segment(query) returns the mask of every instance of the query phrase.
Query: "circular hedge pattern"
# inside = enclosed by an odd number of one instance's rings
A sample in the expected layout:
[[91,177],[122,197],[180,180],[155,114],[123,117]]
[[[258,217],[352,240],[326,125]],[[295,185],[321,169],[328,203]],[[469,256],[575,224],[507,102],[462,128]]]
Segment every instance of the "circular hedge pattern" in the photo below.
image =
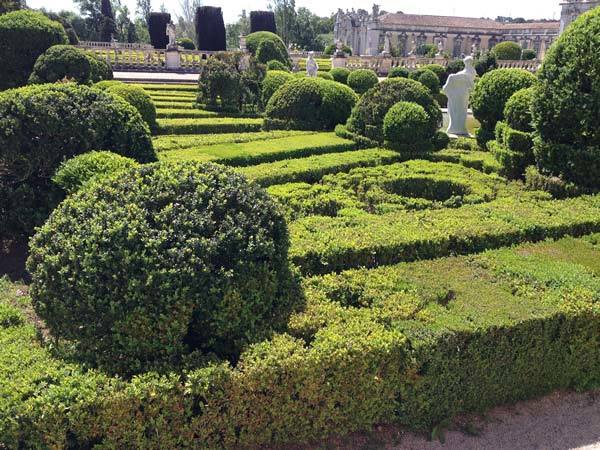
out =
[[384,140],[383,129],[384,117],[393,105],[403,101],[417,103],[424,108],[428,116],[428,125],[432,135],[437,131],[442,120],[442,114],[439,106],[433,98],[427,88],[417,81],[401,78],[385,79],[371,90],[362,96],[357,103],[348,121],[347,127],[350,132],[363,136],[382,144]]
[[66,78],[81,83],[88,83],[91,81],[92,67],[89,59],[83,51],[75,47],[68,45],[56,45],[51,47],[38,57],[28,81],[31,84],[55,83]]
[[338,124],[344,123],[348,118],[357,100],[357,96],[349,87],[337,82],[316,78],[295,78],[287,82],[274,93],[269,101],[266,110],[265,127],[271,129],[275,128],[309,130],[331,130]]
[[401,151],[407,151],[412,152],[428,150],[431,146],[431,140],[433,136],[429,123],[429,116],[423,107],[417,103],[409,102],[398,102],[390,108],[385,116],[383,126],[384,137],[386,147]]
[[31,290],[34,307],[54,335],[75,342],[81,358],[118,373],[129,374],[178,362],[185,353],[195,350],[235,359],[247,343],[267,337],[271,331],[282,327],[292,306],[299,298],[287,261],[289,242],[286,222],[275,202],[261,189],[230,169],[214,164],[185,163],[181,164],[158,163],[139,167],[125,174],[106,178],[71,196],[60,205],[31,241],[31,251],[27,266],[33,280]]
[[596,8],[575,20],[552,46],[546,55],[541,69],[538,73],[540,82],[535,91],[532,106],[534,125],[539,144],[535,149],[537,164],[544,171],[581,185],[595,189],[600,188],[600,129],[599,122],[600,100],[600,58],[595,40],[600,34],[600,10]]
[[155,130],[159,127],[156,121],[156,109],[153,101],[149,94],[142,88],[138,86],[122,83],[114,84],[106,89],[106,92],[117,95],[125,100],[135,108],[140,114],[151,130]]
[[0,90],[17,87],[26,84],[37,58],[49,48],[54,45],[61,44],[68,44],[68,38],[61,24],[51,20],[43,14],[29,10],[22,10],[0,15],[0,62]]
[[532,105],[534,90],[534,88],[526,88],[518,91],[510,97],[506,104],[504,112],[505,120],[510,127],[517,130],[525,132],[533,132],[532,119]]
[[347,83],[357,94],[361,95],[373,87],[377,85],[379,81],[377,76],[375,72],[371,70],[367,69],[357,69],[359,70],[352,71],[348,77]]

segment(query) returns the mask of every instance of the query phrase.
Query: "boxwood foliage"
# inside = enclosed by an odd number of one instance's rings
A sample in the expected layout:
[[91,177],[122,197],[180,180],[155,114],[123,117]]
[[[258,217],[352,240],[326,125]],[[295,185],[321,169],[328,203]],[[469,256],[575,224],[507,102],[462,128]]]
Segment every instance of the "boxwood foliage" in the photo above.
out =
[[[254,56],[258,56],[258,49],[263,42],[271,42],[274,46],[269,45],[271,56],[270,60],[276,60],[284,64],[288,67],[291,67],[291,61],[288,54],[286,45],[279,36],[271,32],[265,31],[259,31],[249,34],[246,38],[246,43],[248,51]],[[277,50],[273,54],[273,47]]]
[[156,131],[158,127],[156,119],[156,109],[153,101],[149,94],[141,87],[129,84],[120,83],[118,84],[114,84],[106,89],[106,92],[120,96],[135,108],[140,114],[149,127],[151,131]]
[[266,66],[268,71],[275,70],[277,70],[289,72],[289,68],[284,64],[277,60],[271,60],[267,62]]
[[600,10],[596,9],[579,17],[554,44],[549,51],[539,72],[540,83],[535,92],[533,104],[533,114],[537,140],[535,149],[537,165],[547,173],[588,188],[596,189],[600,188],[600,132],[598,111],[600,110],[600,75],[598,71],[600,60],[590,36],[597,36],[600,32]]
[[176,365],[186,353],[195,350],[235,359],[247,343],[267,337],[272,330],[284,327],[291,309],[301,298],[287,260],[289,242],[286,223],[275,202],[261,189],[230,169],[214,164],[180,164],[159,163],[140,167],[99,181],[65,200],[31,240],[27,267],[32,276],[31,293],[34,307],[55,337],[73,341],[81,358],[115,372],[127,375],[155,367]]
[[201,6],[196,9],[194,22],[196,33],[196,41],[198,45],[198,49],[204,51],[226,51],[226,34],[222,11],[220,7],[205,6]]
[[25,85],[38,57],[53,45],[68,44],[68,38],[61,24],[50,19],[41,13],[29,10],[22,10],[8,13],[0,16],[0,62],[0,90]]
[[398,102],[390,108],[384,118],[383,127],[385,146],[392,149],[411,153],[431,150],[433,134],[429,122],[429,116],[422,106],[413,102]]
[[250,33],[265,31],[273,33],[277,33],[275,17],[274,12],[270,11],[250,11]]
[[332,81],[319,78],[296,78],[284,84],[272,95],[266,108],[265,128],[270,129],[329,130],[333,130],[337,124],[344,123],[348,118],[357,100],[357,96],[348,86]]
[[92,54],[87,54],[88,59],[90,63],[91,69],[90,80],[95,83],[105,80],[113,80],[113,73],[112,66],[103,58],[101,58]]
[[42,223],[60,199],[61,194],[57,193],[50,180],[61,162],[76,155],[94,149],[108,149],[116,153],[144,162],[156,161],[148,127],[137,111],[123,99],[86,86],[70,84],[36,85],[3,92],[0,97],[0,154],[2,201],[0,235],[17,237],[30,234],[34,227]]
[[28,81],[29,84],[55,83],[66,78],[77,82],[87,84],[91,82],[92,69],[90,61],[84,51],[70,45],[56,45],[51,47],[38,57]]
[[497,44],[492,50],[497,60],[520,60],[522,53],[522,48],[518,43],[510,41],[506,41]]
[[421,73],[417,80],[418,81],[425,86],[426,86],[431,93],[434,96],[440,93],[440,80],[438,76],[432,70],[426,69],[421,72]]
[[275,92],[282,86],[289,81],[295,79],[293,75],[286,71],[273,70],[269,70],[267,73],[263,82],[262,91],[262,101],[264,105],[267,105],[270,99]]
[[332,68],[329,72],[329,73],[332,77],[334,81],[344,84],[348,84],[348,78],[350,74],[350,70],[343,67],[340,67],[336,68]]
[[68,194],[74,193],[92,181],[106,177],[119,171],[123,171],[137,166],[138,164],[134,159],[125,157],[109,151],[92,151],[76,156],[62,163],[53,177],[52,181]]
[[153,47],[157,49],[165,49],[168,44],[169,40],[168,36],[166,34],[166,27],[171,21],[171,16],[169,13],[153,12],[148,17],[148,29],[150,37],[150,42]]
[[404,67],[394,67],[389,71],[388,76],[388,78],[409,78],[410,73],[409,70]]
[[476,85],[471,97],[471,104],[475,118],[481,123],[481,129],[477,136],[479,145],[484,148],[488,141],[493,140],[494,130],[497,122],[504,119],[504,111],[506,103],[513,94],[518,91],[533,86],[537,80],[536,76],[522,69],[499,69],[486,73],[482,77]]
[[347,83],[357,94],[362,95],[370,89],[378,84],[378,79],[377,74],[373,71],[369,69],[359,69],[351,72],[348,77]]
[[400,101],[414,102],[422,106],[428,115],[428,125],[432,135],[436,132],[442,119],[442,114],[439,106],[430,94],[426,87],[416,81],[403,78],[394,78],[384,80],[360,98],[347,123],[347,128],[350,132],[381,144],[384,140],[383,127],[384,117],[392,106]]
[[505,122],[514,129],[524,132],[532,132],[533,128],[532,105],[534,93],[534,87],[518,91],[510,97],[506,104],[504,111]]

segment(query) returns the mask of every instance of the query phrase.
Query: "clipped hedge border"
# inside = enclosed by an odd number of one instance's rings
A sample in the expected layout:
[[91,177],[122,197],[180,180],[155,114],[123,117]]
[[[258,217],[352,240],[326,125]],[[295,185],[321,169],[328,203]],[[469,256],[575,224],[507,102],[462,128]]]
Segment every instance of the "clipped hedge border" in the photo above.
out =
[[243,118],[208,118],[206,119],[160,119],[158,122],[159,125],[158,134],[201,134],[224,133],[238,133],[257,132],[262,129],[263,119]]

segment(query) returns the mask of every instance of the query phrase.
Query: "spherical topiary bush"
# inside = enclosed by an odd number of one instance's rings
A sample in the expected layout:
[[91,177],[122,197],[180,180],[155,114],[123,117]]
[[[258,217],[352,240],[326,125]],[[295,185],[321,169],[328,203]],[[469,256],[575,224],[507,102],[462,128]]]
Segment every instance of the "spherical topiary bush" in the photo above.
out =
[[94,55],[88,54],[85,56],[87,56],[91,66],[91,73],[90,77],[92,82],[95,83],[105,80],[113,80],[113,73],[112,66],[105,60]]
[[537,58],[537,54],[535,50],[533,49],[525,49],[522,51],[521,58],[523,60],[533,60]]
[[339,68],[332,68],[329,72],[332,77],[334,81],[344,84],[347,84],[349,75],[351,74],[350,70],[342,67],[337,67]]
[[600,35],[600,10],[597,8],[577,18],[555,42],[546,55],[541,69],[538,73],[540,82],[535,90],[532,105],[533,118],[537,141],[535,151],[537,165],[543,172],[586,187],[595,189],[600,188],[600,57],[594,40]]
[[92,151],[74,157],[62,163],[51,180],[68,194],[74,193],[92,181],[111,175],[117,172],[133,168],[139,165],[135,160],[107,151]]
[[75,47],[68,45],[56,45],[51,47],[38,57],[28,81],[31,84],[54,83],[65,78],[81,83],[89,83],[91,79],[92,68],[89,59],[83,51]]
[[395,67],[390,70],[390,71],[388,75],[388,78],[409,78],[409,76],[410,72],[404,67]]
[[439,106],[433,98],[427,88],[417,81],[403,78],[393,78],[384,80],[360,98],[352,112],[347,124],[347,128],[350,132],[367,138],[380,144],[384,142],[383,127],[384,117],[393,105],[401,101],[417,103],[424,108],[428,116],[428,125],[432,136],[440,126],[442,119],[442,114]]
[[390,108],[384,118],[383,127],[385,146],[399,151],[416,152],[430,150],[432,145],[432,140],[433,134],[429,125],[429,118],[427,113],[421,105],[411,102],[398,102]]
[[317,75],[317,77],[327,80],[331,81],[335,81],[334,80],[331,74],[327,72],[318,72]]
[[440,91],[440,81],[437,75],[432,71],[428,69],[424,69],[417,81],[426,86],[432,95],[437,95]]
[[43,14],[29,10],[22,10],[0,15],[0,90],[21,86],[26,83],[36,61],[40,55],[53,45],[68,44],[68,38],[63,27],[60,23],[51,20]]
[[74,156],[95,149],[106,149],[141,162],[155,161],[156,157],[148,127],[138,112],[122,98],[83,85],[69,84],[34,85],[0,93],[0,166],[2,170],[3,185],[7,192],[2,194],[7,203],[7,213],[0,216],[0,235],[29,236],[35,226],[39,226],[62,197],[50,180],[61,162]]
[[124,84],[124,83],[118,80],[103,80],[94,84],[93,87],[98,89],[105,90],[112,86]]
[[[267,41],[272,43],[276,49],[276,53],[269,59],[264,62],[265,64],[270,60],[277,60],[289,67],[291,66],[289,57],[286,46],[282,39],[276,34],[266,31],[260,31],[258,32],[252,33],[246,36],[246,43],[248,51],[254,56],[258,57],[258,51],[260,44]],[[273,47],[269,45],[269,49]]]
[[536,76],[522,69],[498,69],[487,73],[477,82],[471,97],[471,104],[475,118],[481,123],[481,130],[478,136],[478,142],[483,148],[490,139],[490,134],[493,139],[493,132],[497,122],[503,120],[504,116],[504,109],[509,98],[517,91],[533,86],[536,82]]
[[194,42],[192,39],[183,37],[185,38],[183,38],[177,39],[176,44],[186,50],[196,50],[196,47]]
[[282,59],[282,55],[279,48],[276,43],[272,40],[263,40],[259,45],[256,52],[256,58],[259,63],[266,64],[270,61],[277,61],[283,64]]
[[263,81],[262,88],[262,101],[264,105],[266,105],[274,93],[282,86],[289,81],[295,79],[294,75],[286,71],[268,71]]
[[532,104],[534,91],[533,87],[518,91],[510,97],[506,104],[504,111],[505,121],[511,128],[525,132],[533,132]]
[[337,82],[316,78],[295,78],[287,82],[276,91],[269,100],[266,110],[265,128],[270,129],[330,130],[338,124],[345,122],[349,116],[357,98],[356,94],[347,86]]
[[129,84],[121,83],[119,84],[115,84],[107,88],[106,92],[120,96],[135,108],[140,114],[149,127],[151,131],[157,130],[158,126],[156,120],[156,109],[153,101],[149,94],[141,87]]
[[367,69],[357,69],[359,70],[352,71],[348,77],[347,83],[357,94],[362,95],[371,88],[378,84],[378,78],[374,71]]
[[274,71],[272,70],[279,71],[284,71],[289,72],[289,68],[284,64],[279,61],[275,60],[270,60],[266,65],[267,70],[270,71]]
[[267,337],[272,330],[283,328],[290,311],[299,298],[287,260],[289,242],[286,223],[276,203],[261,189],[232,170],[213,164],[186,163],[180,164],[159,163],[144,166],[96,182],[66,199],[33,238],[27,267],[32,276],[31,294],[35,309],[55,337],[72,341],[83,359],[115,372],[128,375],[149,369],[177,364],[184,355],[194,350],[234,359],[249,342]]
[[510,41],[506,41],[498,44],[494,47],[492,51],[496,57],[497,60],[520,60],[522,53],[522,48],[518,43]]

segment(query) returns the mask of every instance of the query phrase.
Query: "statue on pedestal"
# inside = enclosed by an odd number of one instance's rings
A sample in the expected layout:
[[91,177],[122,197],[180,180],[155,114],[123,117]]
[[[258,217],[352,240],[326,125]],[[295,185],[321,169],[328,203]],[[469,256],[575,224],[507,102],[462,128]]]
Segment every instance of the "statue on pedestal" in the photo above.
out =
[[167,24],[166,29],[166,36],[168,36],[169,40],[167,47],[167,50],[177,50],[178,48],[176,41],[176,26],[171,22]]
[[449,135],[462,136],[469,136],[466,124],[467,115],[470,93],[475,85],[476,72],[474,68],[473,58],[469,56],[464,59],[465,69],[458,73],[450,75],[442,91],[448,96],[448,112],[450,119],[450,123],[447,132]]
[[315,61],[314,57],[314,53],[315,52],[311,51],[308,54],[308,58],[306,64],[306,68],[307,76],[310,77],[316,77],[317,75],[318,69],[319,67],[317,62]]
[[391,54],[391,33],[387,32],[386,32],[384,36],[384,45],[383,49],[382,56],[390,56]]

